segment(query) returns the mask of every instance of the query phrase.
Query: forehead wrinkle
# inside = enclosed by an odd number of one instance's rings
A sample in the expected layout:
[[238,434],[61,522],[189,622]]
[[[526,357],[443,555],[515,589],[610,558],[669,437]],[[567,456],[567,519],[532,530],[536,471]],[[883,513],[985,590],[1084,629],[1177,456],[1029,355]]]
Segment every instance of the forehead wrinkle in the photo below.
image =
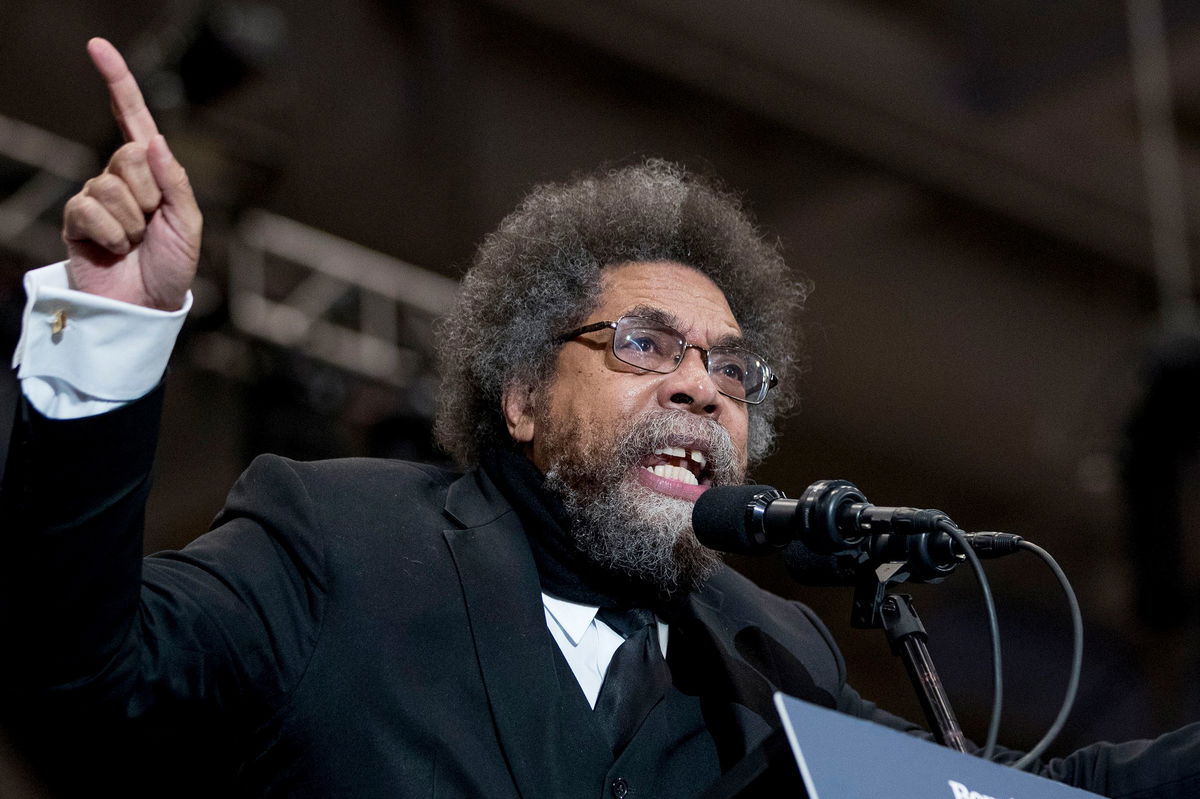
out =
[[667,310],[655,306],[645,305],[644,304],[635,306],[621,315],[624,316],[636,316],[646,318],[677,330],[684,326],[681,320],[673,313]]
[[[625,312],[622,316],[637,316],[646,318],[672,328],[678,331],[685,326],[681,319],[670,311],[653,306],[645,305],[638,305]],[[744,336],[734,333],[726,333],[708,342],[707,349],[717,346],[736,347],[749,350],[748,340]]]

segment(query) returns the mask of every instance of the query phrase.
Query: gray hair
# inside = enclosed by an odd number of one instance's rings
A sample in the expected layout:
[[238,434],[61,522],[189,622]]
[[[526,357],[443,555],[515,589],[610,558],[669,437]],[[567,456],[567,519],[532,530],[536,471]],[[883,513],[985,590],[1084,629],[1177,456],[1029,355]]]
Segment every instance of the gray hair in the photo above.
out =
[[775,437],[775,419],[795,404],[796,340],[793,317],[807,295],[807,285],[791,275],[775,245],[765,242],[735,196],[708,180],[662,160],[649,160],[641,164],[588,175],[567,183],[538,185],[481,245],[463,281],[456,309],[440,328],[439,347],[442,385],[435,429],[439,443],[464,466],[476,464],[484,448],[511,445],[502,411],[502,396],[508,386],[543,386],[552,378],[558,350],[555,337],[582,322],[599,301],[601,270],[606,266],[642,261],[673,261],[689,265],[709,277],[722,290],[750,348],[762,356],[780,376],[780,384],[761,405],[751,407],[748,446],[751,464],[768,455]]

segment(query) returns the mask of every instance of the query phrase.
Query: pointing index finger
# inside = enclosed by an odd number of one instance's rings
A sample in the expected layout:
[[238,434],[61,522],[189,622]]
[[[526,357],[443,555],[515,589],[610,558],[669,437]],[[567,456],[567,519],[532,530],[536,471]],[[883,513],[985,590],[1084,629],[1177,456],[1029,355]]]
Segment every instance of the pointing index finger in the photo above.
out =
[[93,38],[88,42],[87,49],[93,63],[107,84],[114,116],[122,130],[126,141],[148,144],[158,132],[155,122],[146,105],[142,94],[124,59],[114,46],[105,39]]

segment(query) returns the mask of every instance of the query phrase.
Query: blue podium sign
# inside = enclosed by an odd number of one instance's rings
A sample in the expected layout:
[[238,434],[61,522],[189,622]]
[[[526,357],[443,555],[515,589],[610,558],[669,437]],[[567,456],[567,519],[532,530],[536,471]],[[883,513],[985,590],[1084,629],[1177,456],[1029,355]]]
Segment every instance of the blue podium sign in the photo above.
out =
[[891,729],[776,693],[775,702],[810,799],[872,799],[877,796],[892,799],[1082,799],[1098,795],[939,746]]

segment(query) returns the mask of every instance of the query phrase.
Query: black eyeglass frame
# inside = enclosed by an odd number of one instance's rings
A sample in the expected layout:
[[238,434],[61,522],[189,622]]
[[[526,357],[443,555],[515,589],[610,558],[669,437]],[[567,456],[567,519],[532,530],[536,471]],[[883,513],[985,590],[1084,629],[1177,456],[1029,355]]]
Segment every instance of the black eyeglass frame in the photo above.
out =
[[[609,348],[617,359],[634,367],[658,374],[672,374],[682,363],[688,349],[696,349],[700,354],[705,370],[709,370],[709,353],[712,349],[735,350],[747,353],[759,361],[765,370],[767,380],[760,399],[752,400],[730,394],[717,387],[719,393],[741,403],[752,405],[761,404],[765,399],[769,390],[778,385],[779,379],[766,361],[755,353],[740,347],[725,346],[719,345],[714,348],[705,348],[688,342],[684,336],[672,327],[652,318],[633,314],[620,316],[617,320],[595,322],[559,335],[554,341],[559,344],[564,343],[582,335],[608,328],[615,332]],[[617,353],[615,333],[621,321],[627,319],[643,319],[665,329],[673,331],[683,344],[683,351],[670,370],[650,369],[640,364],[632,363],[623,358]]]

